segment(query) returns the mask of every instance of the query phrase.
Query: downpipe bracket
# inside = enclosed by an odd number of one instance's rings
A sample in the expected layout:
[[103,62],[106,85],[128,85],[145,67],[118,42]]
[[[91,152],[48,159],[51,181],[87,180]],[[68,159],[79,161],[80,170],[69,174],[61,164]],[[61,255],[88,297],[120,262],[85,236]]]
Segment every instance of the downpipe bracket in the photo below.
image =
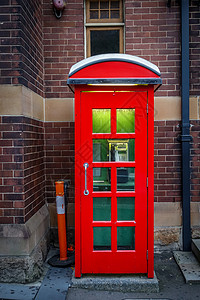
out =
[[191,142],[193,139],[191,135],[179,135],[177,138],[178,141],[181,142]]

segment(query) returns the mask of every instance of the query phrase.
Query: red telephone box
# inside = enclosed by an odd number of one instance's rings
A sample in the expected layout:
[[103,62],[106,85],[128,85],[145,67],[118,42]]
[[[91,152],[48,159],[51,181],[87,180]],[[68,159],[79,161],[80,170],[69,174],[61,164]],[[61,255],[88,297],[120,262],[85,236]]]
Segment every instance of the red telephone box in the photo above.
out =
[[154,232],[153,228],[154,204],[154,142],[153,138],[154,126],[154,91],[161,85],[160,71],[155,65],[143,59],[125,54],[107,54],[94,56],[83,60],[73,66],[69,72],[68,84],[74,88],[75,92],[75,276],[79,277],[85,273],[107,273],[111,274],[146,273],[150,279],[154,276]]

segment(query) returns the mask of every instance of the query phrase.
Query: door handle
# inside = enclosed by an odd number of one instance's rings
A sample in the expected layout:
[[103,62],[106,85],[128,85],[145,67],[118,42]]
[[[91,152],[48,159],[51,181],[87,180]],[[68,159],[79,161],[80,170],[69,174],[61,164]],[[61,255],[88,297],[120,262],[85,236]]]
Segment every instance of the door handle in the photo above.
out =
[[89,193],[89,191],[87,189],[87,169],[89,166],[89,164],[88,163],[84,163],[83,165],[85,169],[85,186],[84,195],[88,195]]

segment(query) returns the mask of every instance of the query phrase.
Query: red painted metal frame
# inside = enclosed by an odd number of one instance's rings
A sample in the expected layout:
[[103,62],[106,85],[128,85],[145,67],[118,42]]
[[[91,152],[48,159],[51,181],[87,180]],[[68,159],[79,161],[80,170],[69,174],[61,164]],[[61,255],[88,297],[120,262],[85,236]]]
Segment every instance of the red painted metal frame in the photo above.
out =
[[80,162],[81,158],[79,154],[79,152],[81,148],[80,131],[81,125],[81,120],[80,115],[81,117],[80,102],[80,97],[81,85],[80,87],[76,87],[75,92],[75,184],[75,236],[75,276],[77,277],[81,277],[81,212],[80,191],[81,179],[80,166]]
[[153,278],[154,276],[154,87],[149,85],[148,90],[148,131],[147,135],[148,139],[148,278]]
[[[76,184],[75,193],[75,243],[76,248],[75,255],[75,276],[79,278],[84,271],[85,266],[83,263],[84,255],[83,243],[82,239],[86,237],[85,243],[91,243],[89,235],[85,232],[83,237],[84,228],[83,219],[84,213],[89,214],[92,216],[92,207],[88,208],[84,211],[84,200],[81,200],[81,195],[84,189],[80,188],[83,183],[81,180],[81,175],[83,178],[83,173],[84,169],[82,165],[83,161],[87,161],[90,157],[85,156],[85,152],[89,145],[81,145],[81,139],[87,139],[88,132],[82,132],[83,136],[81,138],[81,129],[83,125],[81,123],[81,117],[83,113],[87,113],[87,102],[81,107],[81,97],[82,91],[113,91],[113,87],[100,87],[76,86],[75,91],[75,169],[75,180]],[[154,97],[153,86],[148,86],[146,87],[134,87],[131,91],[146,91],[148,96],[147,97],[149,110],[148,119],[148,206],[146,218],[148,222],[146,225],[148,229],[147,238],[148,259],[147,266],[145,273],[148,273],[149,278],[153,278],[153,242],[154,240],[153,233],[153,158],[153,107]],[[121,264],[124,264],[124,258],[123,253],[117,257],[113,255],[114,264],[110,268],[110,257],[106,255],[104,258],[104,264],[108,266],[106,271],[103,273],[120,273],[118,269],[113,267],[119,263],[119,260],[123,261]],[[130,91],[132,88],[123,87],[118,87],[117,90]],[[97,260],[101,260],[102,252],[99,251],[96,256]],[[116,247],[116,241],[112,239],[112,248]],[[95,226],[102,226],[102,222],[95,222]],[[114,167],[112,176],[116,177],[116,170]],[[134,163],[127,162],[126,165],[134,166]],[[111,135],[109,134],[103,134],[104,139]],[[92,138],[97,138],[100,134],[94,134]],[[101,268],[94,272],[100,273],[102,272]],[[126,135],[120,135],[120,139],[128,136]],[[110,192],[105,192],[104,196],[110,195]],[[92,190],[91,182],[88,187],[88,189]],[[93,166],[99,166],[99,163],[93,163]],[[126,222],[123,226],[128,226],[130,222]],[[129,270],[121,273],[133,273]],[[128,192],[134,197],[135,192]],[[118,134],[115,134],[111,137],[117,138]],[[120,192],[122,196],[128,194],[126,193]],[[100,193],[95,192],[96,198]],[[113,191],[116,190],[116,186],[113,186]],[[87,262],[86,265],[86,271],[90,273],[87,269]],[[128,254],[128,250],[124,252]],[[134,272],[142,272],[140,270]],[[107,163],[103,165],[110,165]],[[105,227],[107,224],[105,221]],[[113,114],[114,119],[116,118]],[[113,125],[111,125],[113,130]],[[114,234],[116,237],[116,232]]]

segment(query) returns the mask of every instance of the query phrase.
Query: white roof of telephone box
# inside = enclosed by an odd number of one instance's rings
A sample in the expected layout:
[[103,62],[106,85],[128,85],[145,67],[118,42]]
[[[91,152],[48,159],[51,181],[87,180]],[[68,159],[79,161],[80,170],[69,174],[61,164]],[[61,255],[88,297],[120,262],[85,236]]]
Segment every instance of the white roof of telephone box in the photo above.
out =
[[88,66],[99,63],[110,61],[122,61],[139,65],[144,67],[150,70],[156,74],[160,76],[161,75],[160,72],[159,68],[154,64],[142,58],[135,56],[134,56],[127,54],[119,54],[114,53],[110,54],[104,54],[92,56],[88,58],[84,59],[77,63],[72,66],[69,73],[69,77],[71,76],[80,70],[87,67]]

